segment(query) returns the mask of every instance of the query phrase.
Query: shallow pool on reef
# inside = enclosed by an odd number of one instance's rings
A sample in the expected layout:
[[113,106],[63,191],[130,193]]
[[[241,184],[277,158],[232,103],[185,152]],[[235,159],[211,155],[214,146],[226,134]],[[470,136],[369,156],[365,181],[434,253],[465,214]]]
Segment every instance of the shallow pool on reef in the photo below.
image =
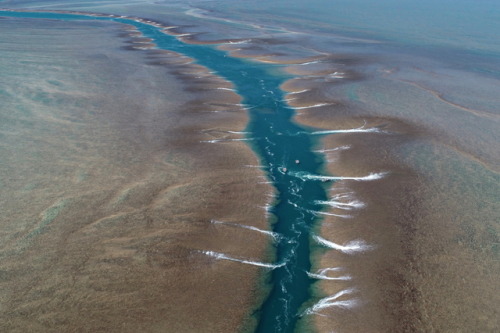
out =
[[307,129],[290,121],[294,111],[283,102],[283,94],[279,87],[286,79],[286,75],[278,76],[270,70],[272,66],[228,57],[226,53],[209,46],[187,45],[170,36],[163,33],[156,27],[128,19],[123,19],[52,13],[1,12],[2,16],[45,19],[70,20],[107,20],[136,26],[147,37],[152,38],[159,48],[178,52],[194,58],[198,64],[205,66],[234,84],[238,93],[243,96],[243,102],[251,115],[246,137],[261,157],[262,164],[278,193],[276,198],[277,204],[269,209],[275,216],[273,231],[279,235],[276,245],[276,266],[270,274],[269,282],[272,286],[269,296],[261,307],[255,314],[258,318],[257,332],[293,332],[301,313],[303,304],[310,298],[310,285],[315,281],[308,276],[310,268],[311,231],[317,218],[315,212],[322,208],[314,200],[327,200],[323,182],[298,178],[293,172],[317,174],[321,171],[322,163],[321,157],[313,151],[314,140],[310,136]]

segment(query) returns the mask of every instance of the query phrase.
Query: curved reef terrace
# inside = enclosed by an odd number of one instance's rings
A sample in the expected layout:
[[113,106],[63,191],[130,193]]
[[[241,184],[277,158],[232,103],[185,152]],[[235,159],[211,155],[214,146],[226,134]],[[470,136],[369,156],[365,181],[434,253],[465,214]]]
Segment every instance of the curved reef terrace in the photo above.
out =
[[[486,294],[494,281],[499,262],[470,252],[462,229],[441,222],[443,207],[456,207],[451,200],[439,205],[448,193],[460,192],[466,181],[448,188],[449,181],[437,181],[415,165],[411,149],[422,161],[451,143],[417,122],[366,111],[331,92],[364,80],[366,73],[355,70],[362,58],[310,51],[293,54],[273,50],[291,42],[280,37],[207,40],[190,28],[137,17],[69,11],[4,10],[0,11],[0,25],[9,26],[15,19],[17,27],[0,37],[10,51],[0,65],[11,69],[0,87],[7,100],[4,109],[15,110],[2,130],[2,151],[15,152],[3,166],[2,172],[13,176],[2,180],[2,201],[7,208],[2,239],[2,306],[2,331],[203,332],[255,331],[260,332],[411,332],[440,331],[457,327],[495,327],[495,299],[470,298],[463,293]],[[495,266],[473,278],[461,272],[480,257],[479,267]],[[475,154],[473,158],[498,177],[492,160]],[[458,141],[450,159],[459,159],[454,151],[467,153],[471,148]],[[498,115],[488,113],[489,119],[498,120]]]

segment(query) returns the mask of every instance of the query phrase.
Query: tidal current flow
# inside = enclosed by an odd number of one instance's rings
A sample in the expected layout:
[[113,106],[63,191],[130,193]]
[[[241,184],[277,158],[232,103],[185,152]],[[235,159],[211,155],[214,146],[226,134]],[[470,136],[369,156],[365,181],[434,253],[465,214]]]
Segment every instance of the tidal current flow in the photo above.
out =
[[320,211],[324,207],[321,203],[327,200],[324,184],[316,178],[296,177],[297,174],[319,175],[323,162],[322,156],[313,151],[315,137],[313,132],[296,124],[291,120],[294,111],[284,103],[283,93],[279,87],[287,78],[284,74],[280,76],[269,70],[274,66],[231,57],[226,53],[211,46],[184,44],[172,36],[165,34],[157,27],[126,18],[104,17],[56,13],[32,12],[6,12],[0,12],[0,16],[27,18],[70,20],[105,20],[133,25],[147,37],[152,38],[159,48],[176,52],[192,57],[197,63],[206,67],[233,83],[236,88],[237,93],[241,95],[250,115],[250,121],[246,131],[249,142],[261,159],[271,181],[277,190],[276,205],[269,210],[276,216],[272,231],[280,235],[276,243],[276,262],[271,273],[271,290],[267,298],[255,315],[258,319],[257,332],[293,332],[301,315],[304,311],[303,304],[311,298],[310,288],[315,279],[310,273],[311,265],[310,252],[311,230],[317,218],[314,212]]

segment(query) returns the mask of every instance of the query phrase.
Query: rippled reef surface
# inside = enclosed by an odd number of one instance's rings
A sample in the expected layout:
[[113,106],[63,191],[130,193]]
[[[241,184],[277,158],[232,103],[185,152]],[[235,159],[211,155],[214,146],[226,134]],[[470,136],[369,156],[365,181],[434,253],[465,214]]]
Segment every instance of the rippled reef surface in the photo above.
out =
[[[224,106],[209,103],[237,103],[239,97],[228,92],[185,91],[189,86],[165,66],[152,65],[143,51],[130,51],[130,31],[120,24],[14,19],[0,19],[1,34],[0,125],[1,182],[0,201],[2,206],[0,283],[1,317],[0,329],[4,332],[140,332],[169,331],[237,331],[260,295],[255,290],[258,268],[250,265],[217,264],[200,251],[216,251],[247,258],[267,258],[268,237],[252,231],[211,223],[212,219],[266,229],[267,223],[262,207],[268,200],[269,185],[260,184],[262,172],[244,165],[257,165],[258,160],[244,143],[234,142],[227,145],[216,145],[200,142],[231,136],[227,131],[243,130],[247,122],[245,111],[233,104],[229,113],[212,113],[206,111]],[[200,68],[176,65],[176,69],[199,74]],[[217,77],[208,76],[205,84],[224,85]]]
[[[465,0],[448,12],[445,0],[437,6],[398,6],[393,16],[394,4],[387,0],[367,9],[367,1],[314,1],[307,6],[298,1],[277,1],[265,6],[261,2],[193,1],[187,6],[179,0],[151,3],[110,1],[103,5],[92,1],[36,2],[41,8],[83,10],[147,17],[178,26],[170,30],[186,43],[212,43],[219,39],[233,38],[221,46],[230,56],[249,58],[287,70],[289,80],[282,85],[286,102],[296,110],[296,122],[311,126],[309,134],[320,143],[314,149],[326,162],[323,174],[287,173],[305,181],[328,181],[327,197],[316,203],[318,220],[309,234],[312,266],[309,272],[310,298],[302,307],[296,331],[345,332],[496,332],[499,328],[499,255],[498,251],[499,179],[499,53],[493,20],[463,20],[484,13],[484,6],[463,7]],[[144,287],[135,313],[122,312],[102,312],[111,300],[120,305],[119,295],[135,291],[96,287],[88,280],[74,280],[103,298],[103,303],[89,308],[104,318],[126,318],[137,325],[148,320],[142,307],[158,301],[156,315],[168,311],[163,324],[178,323],[180,329],[234,332],[256,300],[263,301],[261,294],[250,294],[259,274],[252,266],[240,265],[229,277],[227,267],[235,268],[234,263],[220,261],[204,270],[192,269],[204,256],[196,256],[183,267],[189,248],[211,251],[271,262],[273,257],[263,251],[267,243],[263,238],[252,249],[243,248],[239,231],[227,237],[209,221],[222,209],[218,207],[190,221],[204,221],[163,237],[147,255],[121,242],[131,242],[129,235],[95,247],[106,262],[118,263],[125,258],[171,258],[172,248],[182,259],[158,281],[152,267],[143,274],[140,265],[123,265],[122,271],[134,266],[141,275],[131,282]],[[48,255],[32,266],[42,272],[34,277],[14,256],[1,273],[11,296],[19,323],[26,314],[44,315],[45,304],[56,295],[72,304],[74,286],[58,289],[57,282],[85,274],[84,265],[65,266],[54,271]],[[16,217],[38,201],[24,195],[35,195],[37,182],[16,186],[14,180],[28,177],[2,178],[11,229],[4,237],[28,259],[37,249],[18,240],[49,236],[64,207],[73,203],[72,195],[57,196],[39,192],[39,197],[52,198],[31,212],[33,218]],[[191,154],[188,142],[170,152],[161,141],[153,150],[138,146],[134,155],[128,143],[120,150],[122,140],[105,139],[102,149],[122,152],[123,173],[135,179],[130,164],[140,156],[170,156],[168,163],[148,176],[157,185],[157,174],[182,175],[191,167],[199,173],[209,155]],[[54,151],[39,155],[37,159],[21,155],[7,164],[9,174],[33,172],[43,160],[54,161]],[[245,200],[258,203],[269,189],[263,186],[243,198],[237,197],[227,206],[239,212],[228,214],[224,221],[246,222],[246,212],[240,212],[237,203]],[[130,139],[136,130],[128,120],[135,112],[108,122],[117,124],[116,133],[105,129],[100,135]],[[165,85],[173,95],[161,103],[177,101],[181,107],[199,92],[192,80],[186,80],[189,93],[173,90],[171,77]],[[199,212],[200,197],[220,203],[210,190],[214,179],[200,185],[189,212]],[[146,120],[162,134],[149,137],[145,142],[171,135],[181,137],[170,121]],[[67,240],[80,234],[71,230],[47,239],[57,255],[66,251]],[[112,205],[119,204],[135,191],[143,199],[143,182],[112,193]],[[101,81],[109,82],[116,74],[125,83],[139,56],[122,54],[123,59],[135,58]],[[35,137],[37,143],[44,142],[43,128],[27,128],[26,117],[16,110],[15,123]],[[108,210],[96,217],[97,225],[116,226],[115,218],[126,218],[119,210]],[[82,184],[92,172],[75,173],[69,159],[57,157],[73,177],[70,184]],[[160,283],[172,296],[158,296],[141,282]],[[147,222],[152,210],[161,221],[167,208],[134,211]],[[250,154],[227,166],[225,173],[247,163],[258,164]],[[89,264],[99,261],[81,247],[71,251]],[[98,41],[107,29],[94,22],[101,31],[85,49],[103,50]],[[105,187],[118,175],[112,168],[95,183]],[[90,72],[87,65],[81,75],[105,75],[109,63]],[[143,78],[153,74],[162,83],[164,73],[142,66]],[[41,274],[49,269],[62,275],[49,283]],[[93,274],[108,284],[115,271],[101,277],[101,268]],[[43,173],[47,187],[60,172]],[[62,89],[44,81],[51,97]],[[9,6],[31,6],[31,1],[8,1]],[[257,212],[255,226],[266,229],[264,218]],[[99,234],[87,229],[85,235],[99,244]],[[218,295],[208,307],[195,301]],[[193,313],[205,315],[202,325],[190,319]],[[52,114],[41,114],[44,121],[61,121]],[[169,196],[159,202],[180,209]],[[47,313],[42,319],[49,323],[59,316]],[[24,144],[11,135],[9,147]],[[62,59],[79,59],[85,55],[72,53]],[[220,312],[234,311],[238,315],[221,318]],[[238,120],[230,129],[244,127],[244,118]],[[244,298],[233,299],[234,290],[240,290]],[[214,281],[208,291],[200,281]],[[185,119],[186,126],[196,120],[205,121],[196,117]],[[24,276],[17,288],[12,285],[18,276]],[[95,204],[73,204],[87,210]],[[128,104],[116,106],[116,110],[127,110]],[[76,151],[82,139],[78,137],[73,145]],[[44,281],[28,291],[23,287]],[[109,104],[120,103],[120,98],[111,98]],[[182,208],[189,204],[181,193]],[[292,160],[286,167],[293,172],[295,167]],[[29,90],[31,100],[41,97]],[[182,286],[171,284],[181,277]],[[178,218],[191,218],[185,211]],[[201,136],[195,140],[218,139]],[[92,128],[107,122],[96,121]],[[115,168],[117,160],[107,162]],[[105,200],[92,198],[102,205]]]

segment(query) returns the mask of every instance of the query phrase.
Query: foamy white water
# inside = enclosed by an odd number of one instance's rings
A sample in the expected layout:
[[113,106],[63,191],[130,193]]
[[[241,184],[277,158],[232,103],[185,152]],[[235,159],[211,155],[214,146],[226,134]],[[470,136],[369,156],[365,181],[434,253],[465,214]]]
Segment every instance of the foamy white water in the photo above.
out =
[[219,260],[227,260],[241,263],[246,264],[262,267],[273,269],[284,266],[285,264],[286,263],[276,264],[265,263],[261,262],[248,260],[234,258],[226,255],[222,253],[211,251],[200,251],[204,254]]
[[309,210],[309,212],[314,214],[317,215],[333,216],[342,218],[346,218],[348,219],[354,217],[350,215],[337,214],[329,212],[319,211],[317,211]]
[[250,134],[249,132],[241,131],[226,131],[227,133],[236,134],[241,134],[243,135]]
[[267,214],[269,211],[270,213],[270,211],[272,207],[272,205],[270,204],[266,204],[263,206],[258,206],[261,208],[265,210]]
[[351,148],[351,146],[347,145],[338,147],[334,148],[328,149],[315,150],[315,152],[322,153],[326,153],[330,152],[339,151],[347,150]]
[[306,65],[319,63],[322,61],[320,60],[315,60],[317,61],[312,61],[296,64],[299,65]]
[[234,41],[229,41],[224,44],[230,44],[234,45],[248,43],[252,41],[251,39],[244,39],[246,40]]
[[340,133],[381,133],[384,132],[379,129],[380,128],[373,127],[369,128],[365,128],[364,126],[361,127],[349,129],[330,130],[316,131],[315,131],[310,134],[317,135],[333,134]]
[[275,240],[277,240],[281,237],[278,233],[261,229],[258,228],[253,226],[246,225],[221,221],[215,220],[211,220],[211,223],[224,225],[236,227],[250,230],[258,232],[267,235],[271,237]]
[[331,271],[336,272],[344,270],[344,268],[340,267],[332,267],[328,268],[320,269],[318,272],[318,274],[322,274],[322,275],[326,274]]
[[[354,192],[345,192],[341,193],[335,194],[331,196],[331,200],[337,200],[335,201],[344,200],[352,200],[354,197]],[[335,188],[331,190],[334,190],[336,191],[341,190],[347,190],[344,188]]]
[[351,294],[357,291],[354,287],[349,289],[345,289],[331,296],[323,298],[314,305],[306,310],[303,314],[315,314],[323,309],[331,307],[335,307],[350,308],[355,307],[358,303],[356,299],[337,301],[337,299],[345,295]]
[[268,179],[267,176],[257,176],[257,179],[259,179],[258,184],[273,184],[273,182]]
[[361,208],[365,207],[365,203],[362,202],[357,200],[352,200],[347,202],[343,202],[335,200],[328,201],[318,200],[317,200],[313,202],[317,204],[326,205],[335,208],[346,210],[360,209]]
[[233,88],[219,87],[218,87],[214,89],[219,90],[223,90],[235,92],[237,90]]
[[371,173],[367,176],[355,177],[341,177],[329,176],[315,175],[305,172],[290,172],[290,175],[299,178],[303,180],[317,180],[321,181],[344,180],[367,181],[373,180],[377,180],[383,178],[388,172]]
[[[325,106],[332,105],[332,103],[319,103],[308,106],[298,107],[293,107],[293,109],[297,110],[304,109],[315,108]],[[316,132],[311,133],[314,134],[316,134]]]
[[331,277],[326,275],[326,273],[320,274],[322,273],[314,273],[306,272],[309,277],[317,279],[326,280],[343,280],[341,281],[351,280],[352,278],[351,276],[347,275],[336,277]]
[[221,139],[207,140],[201,141],[199,142],[206,143],[220,143],[225,142],[242,141],[250,141],[254,139],[252,138],[237,138],[233,139]]
[[329,78],[334,78],[338,79],[345,78],[345,73],[341,72],[335,72],[328,75]]
[[304,89],[304,90],[289,92],[288,95],[297,94],[303,93],[311,90],[309,89]]
[[329,248],[334,249],[347,254],[353,254],[367,251],[371,250],[375,247],[367,244],[362,240],[354,240],[347,243],[345,245],[341,245],[327,240],[317,235],[313,235],[313,239],[320,244]]

